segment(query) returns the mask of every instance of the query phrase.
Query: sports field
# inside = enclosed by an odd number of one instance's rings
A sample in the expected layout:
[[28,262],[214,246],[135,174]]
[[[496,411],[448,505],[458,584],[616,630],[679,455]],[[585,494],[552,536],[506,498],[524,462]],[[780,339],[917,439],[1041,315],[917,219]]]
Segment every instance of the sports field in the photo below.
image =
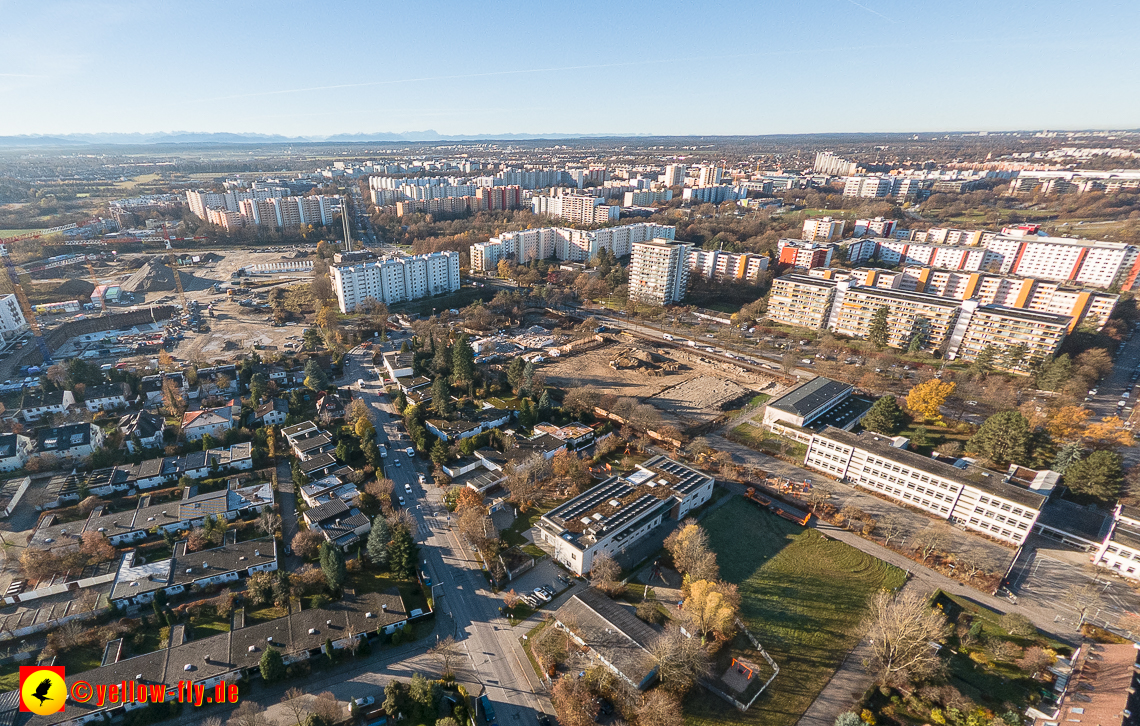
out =
[[742,602],[742,619],[781,668],[778,677],[747,713],[741,713],[720,699],[699,689],[686,698],[686,723],[695,726],[741,723],[768,726],[790,726],[798,721],[858,639],[867,601],[878,589],[902,586],[906,573],[848,545],[829,540],[815,530],[802,528],[737,497],[702,521],[717,554],[723,578],[739,585]]

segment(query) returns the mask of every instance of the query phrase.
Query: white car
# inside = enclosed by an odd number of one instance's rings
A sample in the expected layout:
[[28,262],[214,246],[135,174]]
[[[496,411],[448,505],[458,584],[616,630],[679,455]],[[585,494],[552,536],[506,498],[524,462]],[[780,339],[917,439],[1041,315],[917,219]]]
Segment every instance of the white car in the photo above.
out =
[[406,492],[407,493],[411,494],[412,493],[412,489],[409,483],[405,483],[404,487]]
[[540,588],[535,588],[532,592],[533,596],[538,598],[543,602],[549,602],[551,599],[550,595],[549,595]]
[[357,698],[353,700],[354,705],[358,708],[362,708],[373,705],[375,702],[375,698],[370,696],[367,697]]

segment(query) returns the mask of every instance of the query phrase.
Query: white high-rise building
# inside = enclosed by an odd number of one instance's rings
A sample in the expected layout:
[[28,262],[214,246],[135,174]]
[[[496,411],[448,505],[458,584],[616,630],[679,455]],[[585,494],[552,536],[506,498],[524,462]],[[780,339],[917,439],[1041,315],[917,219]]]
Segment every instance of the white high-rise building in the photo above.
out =
[[604,198],[581,194],[564,194],[548,196],[536,196],[531,200],[534,214],[547,214],[553,217],[581,224],[598,224],[618,220],[620,216],[620,207],[615,205],[607,205]]
[[683,164],[670,164],[665,167],[665,172],[660,180],[667,186],[679,186],[685,183],[687,171],[687,166]]
[[804,240],[820,242],[829,242],[834,241],[842,237],[846,222],[841,219],[835,219],[828,217],[804,219],[801,237]]
[[637,223],[594,230],[583,230],[561,227],[552,227],[508,232],[471,246],[470,253],[472,271],[494,272],[501,259],[512,259],[520,264],[539,259],[555,258],[563,261],[588,262],[603,248],[617,258],[632,255],[632,244],[656,238],[674,239],[676,228],[652,223]]
[[699,168],[696,186],[704,187],[720,185],[723,174],[723,167],[716,165],[704,165]]
[[28,329],[29,325],[21,309],[16,295],[8,294],[0,298],[0,333],[6,338],[10,338],[23,332]]
[[665,239],[654,239],[649,241],[634,243],[629,271],[629,296],[634,299],[658,305],[669,305],[682,301],[687,294],[690,273],[689,254],[691,245],[684,243],[675,243]]
[[346,314],[354,311],[368,299],[390,304],[456,291],[460,288],[459,252],[446,251],[407,257],[393,257],[371,262],[334,266],[330,268],[333,285],[341,311]]
[[854,175],[857,170],[857,164],[837,156],[830,152],[817,152],[814,164],[814,171],[824,174],[835,176],[847,176]]

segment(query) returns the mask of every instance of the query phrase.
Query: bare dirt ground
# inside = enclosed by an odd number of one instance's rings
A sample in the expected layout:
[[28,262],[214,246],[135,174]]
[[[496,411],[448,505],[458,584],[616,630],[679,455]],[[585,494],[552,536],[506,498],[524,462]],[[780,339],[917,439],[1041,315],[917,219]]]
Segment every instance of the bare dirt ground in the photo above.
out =
[[[601,393],[638,398],[662,411],[666,419],[688,426],[706,423],[722,413],[721,406],[726,402],[745,397],[751,392],[758,391],[771,381],[761,376],[746,374],[731,374],[693,361],[681,362],[679,370],[654,376],[638,368],[615,369],[608,364],[616,355],[630,347],[628,343],[616,343],[595,350],[561,359],[550,359],[541,369],[548,383],[566,390],[589,385]],[[667,361],[676,360],[657,352],[658,357]]]
[[686,381],[696,376],[697,372],[687,368],[660,376],[652,376],[638,369],[628,369],[616,370],[609,365],[609,361],[621,350],[630,347],[626,344],[614,344],[565,358],[550,359],[541,369],[548,383],[565,390],[591,385],[600,393],[641,398],[652,396],[670,387]]
[[700,375],[665,390],[646,400],[646,402],[691,424],[698,424],[710,421],[722,413],[724,404],[749,396],[751,390],[720,376]]

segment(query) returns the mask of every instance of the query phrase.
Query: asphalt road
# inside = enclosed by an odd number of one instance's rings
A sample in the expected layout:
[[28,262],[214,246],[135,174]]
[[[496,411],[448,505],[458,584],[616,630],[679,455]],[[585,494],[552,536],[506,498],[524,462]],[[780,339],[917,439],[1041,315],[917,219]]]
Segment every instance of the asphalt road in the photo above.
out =
[[478,563],[457,533],[451,529],[441,490],[433,486],[425,488],[419,484],[418,477],[422,472],[430,483],[429,465],[417,457],[409,457],[400,449],[409,445],[402,421],[394,412],[371,363],[372,351],[357,348],[350,352],[345,361],[345,383],[375,410],[378,446],[389,442],[387,461],[398,460],[401,466],[387,465],[384,470],[417,519],[421,566],[431,577],[441,633],[451,623],[454,636],[468,657],[471,679],[482,685],[493,704],[499,724],[534,724],[540,711],[553,712],[547,701],[535,693],[536,678],[509,623],[497,613],[502,602],[491,591]]
[[[1132,334],[1131,339],[1125,341],[1124,348],[1119,352],[1115,352],[1115,362],[1112,370],[1096,387],[1097,394],[1088,396],[1091,400],[1085,403],[1093,410],[1095,420],[1114,415],[1124,420],[1139,421],[1140,415],[1135,409],[1140,392],[1136,384],[1140,378],[1132,379],[1140,369],[1140,335]],[[1140,463],[1140,446],[1133,446],[1120,451],[1127,467]],[[1126,404],[1122,408],[1117,404],[1122,401]]]

